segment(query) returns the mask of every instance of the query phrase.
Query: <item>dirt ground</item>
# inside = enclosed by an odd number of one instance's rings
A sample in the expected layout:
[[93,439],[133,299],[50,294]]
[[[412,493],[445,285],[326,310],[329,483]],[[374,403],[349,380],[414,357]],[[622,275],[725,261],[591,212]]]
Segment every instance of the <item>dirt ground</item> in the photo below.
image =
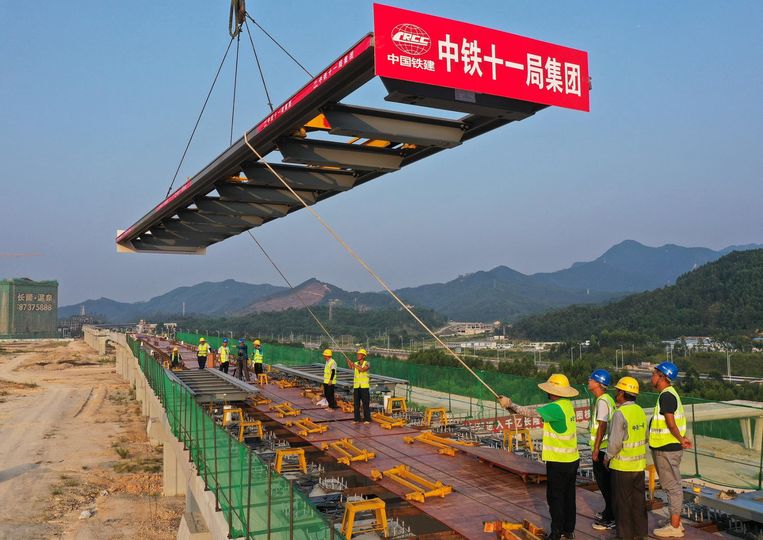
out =
[[25,342],[0,342],[0,505],[0,539],[60,538],[65,539],[112,539],[121,538],[166,539],[175,538],[184,506],[183,497],[161,497],[162,450],[149,445],[145,431],[145,423],[131,389],[115,372],[114,355],[99,356],[82,341],[29,341]]

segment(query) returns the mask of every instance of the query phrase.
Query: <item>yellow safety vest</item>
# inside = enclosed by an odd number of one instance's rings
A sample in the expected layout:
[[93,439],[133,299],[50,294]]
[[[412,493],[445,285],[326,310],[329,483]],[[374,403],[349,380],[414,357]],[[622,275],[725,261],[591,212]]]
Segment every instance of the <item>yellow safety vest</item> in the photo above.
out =
[[354,388],[370,388],[370,364],[365,360],[362,362],[356,362],[356,365],[363,367],[369,366],[369,370],[361,372],[356,368],[354,371]]
[[218,350],[220,358],[220,363],[228,363],[229,361],[229,350],[227,346],[221,346]]
[[[596,415],[597,408],[600,400],[605,400],[609,406],[609,416],[607,422],[611,422],[616,406],[614,400],[611,395],[605,393],[596,399],[591,413],[590,432],[590,446],[593,450],[595,442],[598,428],[598,422]],[[599,450],[606,450],[608,443],[608,436],[606,431],[600,443]]]
[[204,342],[198,345],[197,354],[198,356],[202,356],[203,357],[207,356],[209,351],[209,347],[208,343]]
[[[324,378],[323,380],[324,384],[336,384],[336,369],[337,363],[332,359],[325,363],[324,370]],[[332,376],[332,370],[334,370],[333,379]]]
[[632,472],[636,472],[645,470],[646,464],[646,417],[642,408],[638,405],[634,403],[623,405],[619,409],[623,415],[627,423],[627,429],[622,449],[611,460],[609,464],[610,469],[619,471]]
[[576,420],[574,408],[569,399],[558,399],[555,403],[560,406],[566,419],[566,430],[562,433],[558,433],[551,428],[550,422],[544,422],[543,433],[543,441],[542,460],[554,462],[570,463],[579,459],[579,454],[577,446],[576,425],[575,420]]
[[[668,428],[665,418],[660,412],[659,399],[659,395],[654,410],[654,414],[651,420],[649,432],[649,445],[654,448],[662,447],[668,444],[682,442],[675,438]],[[660,393],[669,392],[673,394],[677,401],[678,407],[674,414],[675,422],[682,437],[686,435],[686,419],[682,402],[677,392],[673,386],[669,386]]]
[[263,363],[264,357],[262,353],[261,349],[255,348],[254,350],[253,357],[254,363]]

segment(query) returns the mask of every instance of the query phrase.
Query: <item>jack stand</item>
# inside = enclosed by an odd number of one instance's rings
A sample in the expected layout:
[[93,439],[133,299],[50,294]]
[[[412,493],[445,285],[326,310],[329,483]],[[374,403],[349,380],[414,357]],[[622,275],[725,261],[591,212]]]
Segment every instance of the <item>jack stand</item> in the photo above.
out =
[[337,458],[338,463],[342,463],[349,466],[351,462],[362,461],[366,462],[376,457],[375,453],[371,452],[367,450],[358,448],[354,445],[352,440],[344,438],[334,442],[321,444],[321,449],[324,450],[332,449],[341,454],[341,457]]
[[[274,468],[279,474],[283,472],[300,471],[304,474],[307,474],[307,464],[303,448],[286,448],[284,449],[278,449],[274,452],[276,453]],[[297,463],[285,463],[283,459],[287,457],[297,457]]]
[[324,433],[329,429],[328,425],[315,423],[312,419],[306,417],[292,422],[286,422],[287,427],[295,426],[301,430],[297,433],[302,437],[306,437],[310,434]]
[[405,397],[390,397],[387,403],[387,406],[385,412],[389,415],[395,412],[407,413],[407,403]]
[[372,468],[371,475],[372,480],[379,480],[383,478],[388,478],[414,491],[404,495],[405,499],[410,501],[425,502],[428,497],[438,496],[442,498],[446,495],[453,492],[452,486],[442,484],[439,480],[434,482],[410,471],[408,466],[402,464],[382,472]]
[[381,427],[385,429],[391,429],[394,427],[401,427],[405,425],[406,421],[402,418],[395,418],[385,415],[381,413],[371,413],[371,419],[380,424]]
[[510,452],[512,452],[514,448],[514,441],[517,440],[517,448],[521,443],[530,454],[533,450],[533,443],[532,438],[528,429],[518,429],[516,430],[506,430],[503,434],[503,446]]
[[[354,532],[356,534],[378,531],[382,533],[385,538],[388,536],[388,529],[386,513],[386,506],[385,502],[378,498],[372,499],[345,503],[345,511],[341,528],[341,532],[348,540],[352,538]],[[362,512],[373,512],[375,518],[373,523],[368,527],[361,529],[354,529],[354,524],[356,516]]]
[[259,373],[257,377],[257,384],[263,386],[270,383],[269,378],[269,376],[265,373]]
[[433,446],[438,448],[438,453],[444,455],[455,456],[456,451],[458,446],[476,446],[476,443],[470,442],[459,441],[451,438],[441,437],[430,432],[425,432],[415,437],[404,437],[404,441],[409,444],[412,444],[416,441]]
[[440,425],[444,426],[448,424],[447,413],[445,407],[440,407],[438,408],[426,408],[424,416],[423,425],[430,428],[434,414],[440,414]]
[[244,420],[239,423],[239,434],[238,438],[239,442],[244,442],[245,436],[245,432],[246,428],[252,427],[256,428],[256,436],[263,440],[264,434],[262,424],[262,422],[258,420],[250,420],[248,421]]
[[239,417],[238,423],[242,422],[244,419],[243,410],[240,408],[229,408],[229,409],[223,409],[222,426],[226,426],[230,423],[234,423],[232,416],[238,413]]
[[288,416],[297,416],[301,414],[301,410],[293,408],[289,402],[284,402],[279,404],[271,406],[269,410],[276,412],[276,415],[281,418]]
[[544,537],[545,533],[544,529],[533,524],[526,520],[521,523],[517,523],[497,520],[499,521],[483,522],[483,531],[489,533],[494,532],[498,540],[540,540]]

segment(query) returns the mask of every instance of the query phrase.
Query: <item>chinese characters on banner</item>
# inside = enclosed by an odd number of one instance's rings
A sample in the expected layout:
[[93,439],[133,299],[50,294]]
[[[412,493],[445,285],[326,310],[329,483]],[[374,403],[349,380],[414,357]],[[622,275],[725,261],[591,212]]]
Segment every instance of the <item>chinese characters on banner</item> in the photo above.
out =
[[16,311],[40,311],[45,312],[54,310],[54,298],[53,294],[25,292],[16,292]]
[[380,76],[486,94],[585,111],[589,110],[588,59],[586,52],[475,25],[378,4],[374,4],[375,72]]
[[[496,417],[495,419],[489,417],[477,420],[468,420],[464,422],[467,425],[484,424],[491,427],[494,432],[501,432],[507,430],[530,429],[539,429],[543,427],[543,420],[539,417],[526,418],[518,415]],[[591,417],[591,412],[589,407],[575,407],[576,422],[588,422]],[[494,421],[497,424],[493,427]]]

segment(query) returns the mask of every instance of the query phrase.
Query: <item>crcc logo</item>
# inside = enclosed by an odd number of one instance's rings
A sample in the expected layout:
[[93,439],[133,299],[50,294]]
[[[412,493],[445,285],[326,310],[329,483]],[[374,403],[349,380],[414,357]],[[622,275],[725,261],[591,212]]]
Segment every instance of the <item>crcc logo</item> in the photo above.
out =
[[396,47],[403,52],[412,55],[423,55],[430,49],[431,43],[431,38],[425,30],[414,24],[405,23],[395,26],[392,32],[392,40]]

